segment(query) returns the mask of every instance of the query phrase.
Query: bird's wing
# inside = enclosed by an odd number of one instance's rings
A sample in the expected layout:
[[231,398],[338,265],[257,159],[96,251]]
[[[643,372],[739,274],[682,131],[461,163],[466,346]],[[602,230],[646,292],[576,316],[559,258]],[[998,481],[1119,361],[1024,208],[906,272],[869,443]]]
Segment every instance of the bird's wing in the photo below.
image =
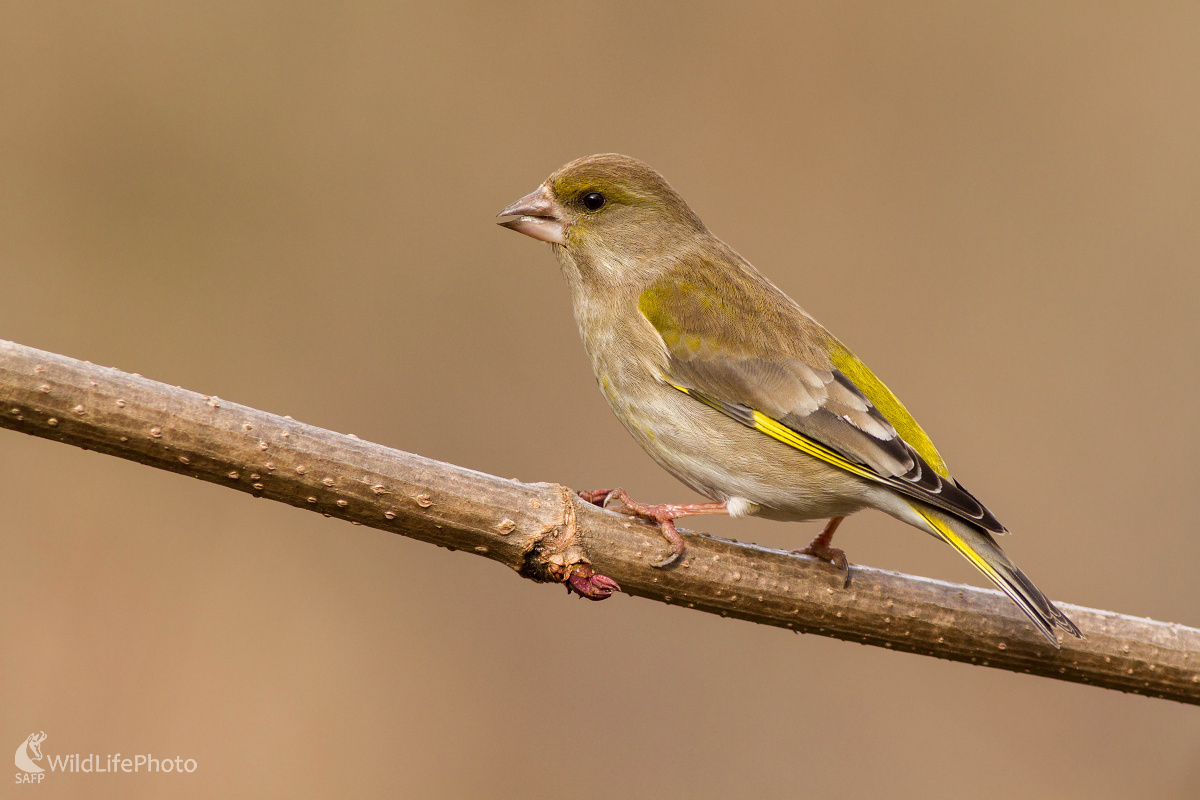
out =
[[668,354],[663,379],[678,390],[760,432],[837,467],[944,510],[987,531],[1002,533],[1005,529],[986,508],[952,478],[929,438],[894,395],[861,361],[766,280],[744,271],[718,280],[693,270],[686,278],[664,278],[641,294],[638,308],[660,336]]

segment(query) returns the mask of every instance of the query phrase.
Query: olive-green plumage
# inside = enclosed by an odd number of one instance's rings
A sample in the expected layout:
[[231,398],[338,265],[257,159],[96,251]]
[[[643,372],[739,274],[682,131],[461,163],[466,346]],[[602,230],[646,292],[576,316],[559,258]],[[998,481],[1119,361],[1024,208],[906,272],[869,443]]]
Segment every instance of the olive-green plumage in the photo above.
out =
[[571,292],[576,321],[602,391],[619,420],[657,462],[689,486],[736,514],[751,514],[783,520],[837,518],[872,506],[949,542],[1014,599],[1051,642],[1055,626],[1076,636],[1079,630],[1002,554],[992,535],[1005,531],[995,517],[954,479],[927,435],[888,388],[846,347],[709,230],[661,175],[633,158],[612,154],[586,157],[559,168],[538,190],[501,212],[521,218],[501,224],[551,243]]

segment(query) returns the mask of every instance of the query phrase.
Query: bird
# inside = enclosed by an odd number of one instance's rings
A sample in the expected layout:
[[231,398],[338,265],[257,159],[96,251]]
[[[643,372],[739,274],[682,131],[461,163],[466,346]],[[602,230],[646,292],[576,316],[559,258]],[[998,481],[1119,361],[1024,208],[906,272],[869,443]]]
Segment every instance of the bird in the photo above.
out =
[[570,291],[575,319],[600,389],[618,420],[659,465],[711,502],[655,505],[636,502],[621,488],[579,492],[582,499],[604,506],[620,503],[625,512],[658,524],[672,551],[654,565],[666,568],[686,549],[673,521],[703,513],[761,517],[783,521],[830,520],[802,552],[839,566],[849,586],[849,563],[843,550],[832,546],[832,537],[845,516],[873,507],[946,542],[1010,597],[1054,647],[1061,646],[1055,629],[1082,639],[1080,631],[1001,550],[995,538],[1007,530],[954,476],[924,430],[885,384],[838,339],[709,229],[660,173],[633,157],[611,153],[581,157],[557,169],[535,190],[500,211],[500,225],[550,244]]

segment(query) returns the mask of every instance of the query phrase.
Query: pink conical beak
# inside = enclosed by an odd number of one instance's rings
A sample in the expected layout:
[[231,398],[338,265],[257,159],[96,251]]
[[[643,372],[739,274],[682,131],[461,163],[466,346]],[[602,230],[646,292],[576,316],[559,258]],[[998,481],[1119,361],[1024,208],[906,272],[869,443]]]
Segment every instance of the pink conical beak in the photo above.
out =
[[510,205],[500,212],[497,216],[512,216],[519,215],[517,219],[503,221],[498,224],[541,241],[560,244],[564,244],[564,232],[566,226],[562,219],[561,209],[551,194],[549,187],[542,185],[536,190]]

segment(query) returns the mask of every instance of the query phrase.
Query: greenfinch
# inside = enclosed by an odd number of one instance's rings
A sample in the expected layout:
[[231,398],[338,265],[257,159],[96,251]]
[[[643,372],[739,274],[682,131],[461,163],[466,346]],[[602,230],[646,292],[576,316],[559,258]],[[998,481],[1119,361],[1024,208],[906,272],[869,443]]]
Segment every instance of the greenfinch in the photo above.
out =
[[578,159],[558,169],[534,191],[501,211],[504,226],[550,244],[571,292],[575,318],[599,386],[617,418],[657,463],[712,502],[675,505],[638,504],[620,489],[580,493],[599,505],[618,500],[628,512],[658,523],[672,551],[655,566],[666,566],[684,551],[673,520],[695,514],[751,515],[780,520],[831,520],[803,552],[835,563],[850,577],[844,552],[830,544],[841,519],[864,508],[875,508],[947,542],[1007,594],[1056,647],[1056,628],[1079,638],[1080,630],[1003,554],[994,537],[1006,529],[950,472],[928,436],[892,392],[841,342],[708,229],[660,173],[627,155],[603,154]]

